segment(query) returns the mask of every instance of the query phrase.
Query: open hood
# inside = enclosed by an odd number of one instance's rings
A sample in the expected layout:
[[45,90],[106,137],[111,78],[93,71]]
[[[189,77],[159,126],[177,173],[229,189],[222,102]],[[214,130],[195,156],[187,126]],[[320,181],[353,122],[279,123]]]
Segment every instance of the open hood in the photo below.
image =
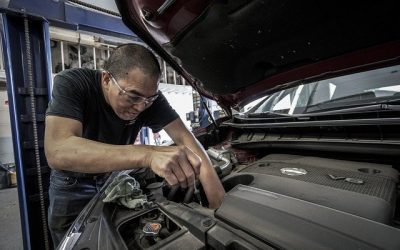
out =
[[362,2],[348,1],[257,1],[237,0],[233,1],[177,0],[116,0],[117,4],[125,24],[162,57],[195,88],[202,94],[215,100],[224,108],[234,108],[267,93],[298,84],[376,67],[398,63],[400,56],[400,18],[397,1],[366,1]]

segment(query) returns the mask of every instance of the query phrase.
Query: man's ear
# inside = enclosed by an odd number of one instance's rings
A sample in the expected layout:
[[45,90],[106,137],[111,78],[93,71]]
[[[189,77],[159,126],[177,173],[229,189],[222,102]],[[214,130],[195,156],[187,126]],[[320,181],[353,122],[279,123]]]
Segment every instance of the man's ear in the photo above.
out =
[[101,83],[104,89],[108,91],[109,88],[111,84],[111,81],[109,73],[105,71],[102,71],[101,79]]

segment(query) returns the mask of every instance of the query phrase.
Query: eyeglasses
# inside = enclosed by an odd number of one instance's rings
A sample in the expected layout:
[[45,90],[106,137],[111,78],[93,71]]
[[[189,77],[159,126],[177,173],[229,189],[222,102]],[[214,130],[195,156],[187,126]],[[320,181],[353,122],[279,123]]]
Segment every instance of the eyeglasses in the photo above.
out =
[[123,89],[118,83],[114,77],[110,72],[107,72],[115,85],[117,86],[120,91],[120,95],[124,96],[126,102],[130,105],[145,103],[145,106],[149,106],[150,105],[157,99],[159,95],[158,94],[148,97],[148,98],[137,95],[129,92]]

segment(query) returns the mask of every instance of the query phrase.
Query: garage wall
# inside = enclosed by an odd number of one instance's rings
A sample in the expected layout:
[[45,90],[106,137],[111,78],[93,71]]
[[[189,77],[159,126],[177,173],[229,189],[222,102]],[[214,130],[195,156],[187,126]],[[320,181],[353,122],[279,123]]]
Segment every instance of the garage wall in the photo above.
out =
[[14,163],[13,144],[12,140],[10,120],[9,111],[9,106],[5,103],[8,99],[6,91],[0,91],[0,161],[3,163]]

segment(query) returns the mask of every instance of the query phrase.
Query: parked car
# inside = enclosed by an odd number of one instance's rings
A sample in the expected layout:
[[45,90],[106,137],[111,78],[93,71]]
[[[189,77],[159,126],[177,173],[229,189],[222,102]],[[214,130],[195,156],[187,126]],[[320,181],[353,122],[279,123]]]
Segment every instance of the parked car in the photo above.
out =
[[[188,190],[169,189],[159,178],[149,180],[132,173],[142,184],[142,189],[153,203],[140,209],[129,209],[113,203],[104,203],[105,191],[109,184],[91,201],[75,222],[61,245],[61,249],[400,249],[400,219],[398,178],[400,166],[400,40],[398,6],[396,1],[333,2],[319,1],[131,1],[121,0],[117,2],[124,23],[176,70],[203,96],[216,100],[228,115],[210,126],[197,137],[207,150],[227,193],[221,207],[215,210],[207,209],[207,202],[200,186],[199,196]],[[152,232],[146,230],[149,225],[157,225]],[[244,109],[252,101],[252,107]]]

